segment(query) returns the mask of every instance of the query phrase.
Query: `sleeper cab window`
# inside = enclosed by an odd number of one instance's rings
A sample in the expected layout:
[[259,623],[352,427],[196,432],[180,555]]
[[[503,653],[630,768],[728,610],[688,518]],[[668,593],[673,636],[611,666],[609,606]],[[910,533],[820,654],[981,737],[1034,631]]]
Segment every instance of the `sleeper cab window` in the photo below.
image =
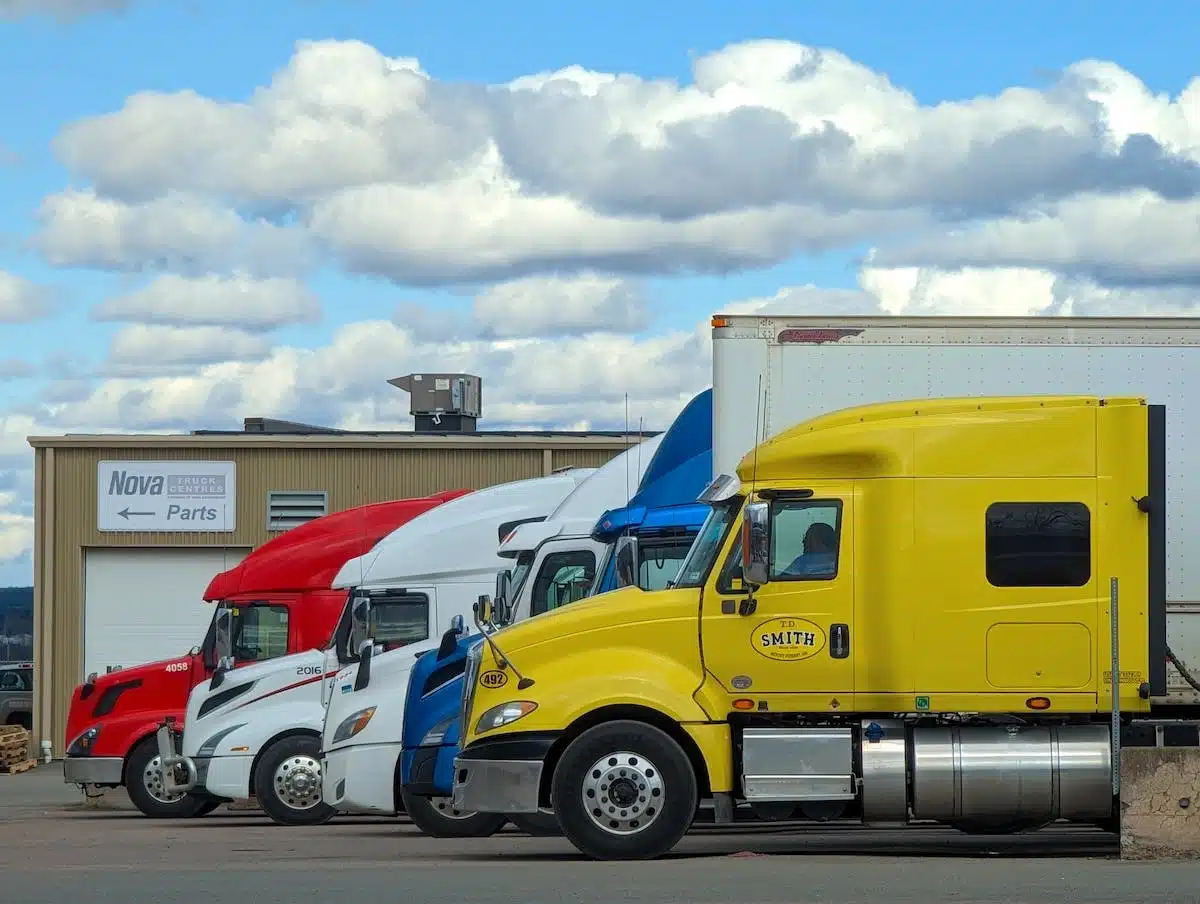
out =
[[1083,587],[1091,581],[1091,533],[1090,512],[1085,504],[1077,502],[996,502],[987,508],[985,520],[985,556],[987,581],[995,587]]

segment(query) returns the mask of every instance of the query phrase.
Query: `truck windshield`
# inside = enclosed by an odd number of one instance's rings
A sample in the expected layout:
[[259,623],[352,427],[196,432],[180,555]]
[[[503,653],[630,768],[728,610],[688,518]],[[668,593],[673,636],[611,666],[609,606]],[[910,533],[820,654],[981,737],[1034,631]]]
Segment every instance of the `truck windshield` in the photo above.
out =
[[225,600],[218,604],[202,648],[207,658],[211,658],[215,647],[215,636],[214,625],[218,611],[229,608],[233,614],[231,630],[234,659],[239,662],[260,661],[287,655],[289,609],[282,605],[273,605],[267,601],[241,602]]
[[728,530],[740,508],[741,496],[718,503],[714,503],[687,556],[680,568],[677,579],[673,586],[679,588],[692,588],[702,586],[727,535]]
[[535,556],[535,551],[529,550],[519,554],[511,571],[509,589],[510,603],[518,599],[524,582],[527,577]]
[[663,590],[678,574],[682,563],[687,557],[692,545],[686,538],[665,539],[652,538],[641,541],[639,548],[639,567],[638,580],[640,588],[647,591]]

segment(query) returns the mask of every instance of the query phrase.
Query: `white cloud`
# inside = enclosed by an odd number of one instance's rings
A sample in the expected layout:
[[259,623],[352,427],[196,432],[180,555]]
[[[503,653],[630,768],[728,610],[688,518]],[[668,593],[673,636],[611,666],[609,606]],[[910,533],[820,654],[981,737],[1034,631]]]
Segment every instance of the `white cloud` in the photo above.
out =
[[37,214],[42,227],[30,242],[50,264],[63,267],[77,266],[116,270],[170,270],[202,274],[215,269],[238,269],[257,274],[290,273],[303,267],[308,250],[306,237],[298,229],[276,226],[262,219],[250,222],[211,199],[174,192],[141,203],[129,204],[98,195],[95,191],[69,189],[44,199]]
[[189,371],[207,365],[230,361],[247,361],[265,358],[271,349],[264,337],[234,330],[208,326],[180,328],[154,325],[136,324],[121,328],[112,339],[104,373],[119,376],[153,375],[179,370]]
[[[1022,88],[932,106],[838,52],[772,40],[733,45],[696,59],[690,84],[570,67],[491,85],[439,81],[410,58],[388,58],[362,41],[304,41],[270,83],[231,101],[188,92],[134,94],[119,110],[67,124],[54,143],[74,185],[44,198],[31,246],[53,265],[151,274],[140,288],[101,300],[92,319],[122,324],[99,367],[65,347],[47,370],[62,376],[0,419],[0,561],[28,555],[31,433],[183,430],[240,426],[242,416],[272,416],[360,429],[409,427],[408,398],[385,380],[411,371],[467,371],[484,377],[484,427],[623,427],[627,392],[634,420],[659,429],[712,378],[709,322],[684,323],[656,299],[643,277],[728,273],[791,261],[797,254],[873,246],[852,289],[802,285],[711,306],[716,310],[788,314],[1117,314],[1197,312],[1192,290],[1200,277],[1200,78],[1175,97],[1153,94],[1135,76],[1107,62],[1079,62],[1042,90]],[[475,296],[440,308],[407,302],[338,327],[315,349],[275,344],[272,329],[321,320],[321,305],[303,279],[332,265],[413,286],[448,285]],[[0,272],[0,320],[25,321],[49,313],[50,292]]]
[[500,337],[570,336],[596,332],[633,333],[648,326],[650,315],[645,296],[639,287],[620,279],[589,275],[573,279],[554,276],[529,278],[491,286],[475,298],[473,313],[485,334]]
[[921,238],[882,249],[877,257],[880,264],[952,267],[1041,267],[1118,286],[1173,285],[1200,286],[1200,200],[1167,201],[1142,191],[1110,197],[1082,196],[1058,203],[1041,214],[992,220],[966,229]]
[[[1200,81],[1174,100],[1151,97],[1140,81],[1116,67],[1081,62],[1044,91],[1014,87],[997,95],[926,107],[887,78],[835,51],[775,40],[734,44],[696,60],[692,84],[568,68],[495,85],[440,82],[410,58],[389,58],[362,41],[304,41],[268,85],[239,101],[214,100],[191,92],[136,94],[118,111],[77,121],[61,131],[55,150],[72,171],[92,181],[99,196],[143,208],[169,198],[212,199],[205,215],[193,201],[195,255],[221,257],[237,246],[247,266],[281,244],[295,256],[305,228],[350,268],[412,282],[494,281],[570,268],[644,273],[719,272],[779,262],[800,251],[829,248],[952,221],[1018,213],[1080,193],[1152,192],[1178,201],[1200,195],[1200,122],[1193,112]],[[151,229],[106,251],[105,233],[117,230],[115,212],[86,240],[57,234],[72,210],[47,209],[46,253],[106,267],[184,256],[184,236]],[[238,227],[234,209],[294,224],[286,229],[262,220]],[[265,234],[256,247],[228,237],[240,228]],[[166,217],[157,207],[138,216]]]
[[36,321],[47,317],[54,313],[55,293],[49,288],[38,286],[28,280],[0,269],[0,323],[26,323]]
[[316,322],[320,319],[321,309],[316,295],[298,280],[283,278],[256,279],[240,272],[228,276],[210,275],[194,278],[165,274],[132,293],[107,299],[92,309],[92,318],[99,321],[119,321],[172,326],[229,326],[247,330],[268,330],[287,325]]

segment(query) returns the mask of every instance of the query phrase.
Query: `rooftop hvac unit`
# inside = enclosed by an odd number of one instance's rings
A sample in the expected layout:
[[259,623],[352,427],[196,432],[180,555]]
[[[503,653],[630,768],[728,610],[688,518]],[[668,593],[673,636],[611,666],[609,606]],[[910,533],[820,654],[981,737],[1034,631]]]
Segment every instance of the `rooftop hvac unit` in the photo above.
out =
[[423,433],[445,432],[474,432],[481,413],[481,377],[469,374],[423,373],[394,378],[387,382],[410,394],[410,413],[414,418],[416,432]]

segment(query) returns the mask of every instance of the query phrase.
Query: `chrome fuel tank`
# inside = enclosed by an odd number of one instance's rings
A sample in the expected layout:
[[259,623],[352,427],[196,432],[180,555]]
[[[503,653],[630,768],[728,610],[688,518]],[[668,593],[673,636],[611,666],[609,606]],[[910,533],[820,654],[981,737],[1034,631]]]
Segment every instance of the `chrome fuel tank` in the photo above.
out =
[[911,806],[914,819],[992,825],[1019,823],[1043,823],[1059,819],[1086,821],[1108,818],[1113,809],[1110,732],[1107,725],[1045,726],[1010,726],[919,727],[911,734]]

